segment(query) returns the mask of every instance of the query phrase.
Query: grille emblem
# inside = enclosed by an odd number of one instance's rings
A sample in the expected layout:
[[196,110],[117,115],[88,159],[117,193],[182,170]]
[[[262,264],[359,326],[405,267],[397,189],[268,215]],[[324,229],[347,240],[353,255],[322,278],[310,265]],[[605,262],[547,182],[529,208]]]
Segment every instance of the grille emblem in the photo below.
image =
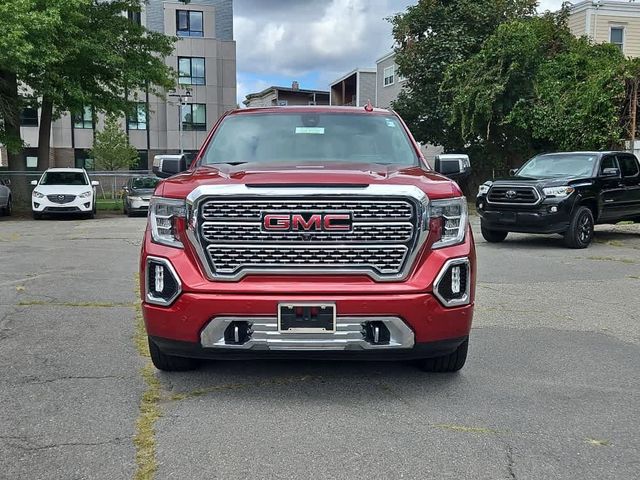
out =
[[507,198],[512,199],[516,198],[517,194],[518,193],[514,190],[508,190],[505,194]]
[[65,196],[63,195],[58,195],[58,199],[60,200],[64,200],[65,198]]
[[352,230],[352,213],[313,213],[301,214],[263,213],[262,218],[262,228],[264,231],[301,232],[305,234],[305,238],[311,232],[347,232]]

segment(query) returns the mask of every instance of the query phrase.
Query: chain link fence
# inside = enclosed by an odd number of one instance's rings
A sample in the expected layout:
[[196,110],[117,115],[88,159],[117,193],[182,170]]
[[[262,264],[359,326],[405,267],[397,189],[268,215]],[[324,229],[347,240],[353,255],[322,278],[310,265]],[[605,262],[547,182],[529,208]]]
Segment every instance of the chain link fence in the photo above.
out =
[[[96,188],[98,207],[102,205],[109,209],[117,209],[122,207],[123,189],[129,178],[134,177],[143,176],[151,174],[149,171],[141,170],[134,171],[100,172],[94,171],[88,172],[91,181],[98,181],[100,184]],[[0,170],[0,179],[9,180],[14,209],[19,210],[30,210],[31,195],[34,187],[30,184],[33,180],[39,180],[43,172],[17,171],[4,171]]]

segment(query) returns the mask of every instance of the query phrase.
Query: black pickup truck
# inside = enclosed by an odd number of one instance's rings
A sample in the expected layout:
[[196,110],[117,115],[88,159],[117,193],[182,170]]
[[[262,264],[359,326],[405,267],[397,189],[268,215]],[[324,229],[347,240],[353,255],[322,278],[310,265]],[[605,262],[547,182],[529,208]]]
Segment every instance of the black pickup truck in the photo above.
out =
[[607,152],[574,152],[542,154],[530,159],[519,169],[511,171],[511,178],[485,182],[480,188],[476,200],[477,211],[481,217],[481,232],[487,242],[501,242],[512,232],[549,234],[556,233],[563,235],[567,246],[571,248],[586,248],[592,240],[595,224],[615,223],[626,220],[640,222],[640,163],[632,153],[611,151]]

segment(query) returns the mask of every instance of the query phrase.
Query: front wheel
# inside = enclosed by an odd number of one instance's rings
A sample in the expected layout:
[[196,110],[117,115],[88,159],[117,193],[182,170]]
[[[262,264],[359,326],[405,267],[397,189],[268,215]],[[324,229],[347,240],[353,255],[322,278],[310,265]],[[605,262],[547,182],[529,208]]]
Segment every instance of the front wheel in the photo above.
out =
[[572,215],[568,230],[564,233],[564,242],[567,247],[575,249],[580,249],[587,248],[593,239],[594,231],[594,219],[593,214],[589,208],[581,205]]
[[42,214],[34,211],[32,212],[32,216],[34,220],[38,220],[42,219]]
[[431,358],[424,359],[419,361],[419,365],[422,370],[426,372],[445,373],[457,372],[463,367],[466,361],[468,350],[468,340],[465,340],[455,351],[447,355]]
[[499,231],[490,229],[481,224],[481,232],[483,237],[487,242],[492,243],[499,243],[505,240],[509,232],[503,231]]
[[11,216],[12,212],[12,199],[10,196],[7,201],[6,207],[5,207],[2,209],[0,209],[0,214],[4,216]]
[[151,359],[154,366],[158,369],[164,371],[187,371],[197,369],[199,362],[194,359],[169,355],[163,353],[155,343],[148,337],[148,342]]

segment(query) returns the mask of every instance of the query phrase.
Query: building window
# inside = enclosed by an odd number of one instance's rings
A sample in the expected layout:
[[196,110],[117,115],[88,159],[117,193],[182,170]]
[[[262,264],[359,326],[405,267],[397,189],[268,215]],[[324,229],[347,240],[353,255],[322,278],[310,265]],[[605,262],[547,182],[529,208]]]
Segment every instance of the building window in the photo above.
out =
[[179,84],[194,85],[205,85],[205,59],[197,57],[178,57]]
[[33,126],[38,127],[38,109],[31,107],[26,107],[21,110],[20,115],[20,126]]
[[138,153],[138,163],[134,166],[133,166],[132,170],[149,170],[148,159],[148,151],[146,150],[139,150]]
[[277,103],[278,106],[288,106],[288,100],[278,100]]
[[176,26],[177,36],[192,37],[204,37],[203,24],[203,11],[177,10],[176,15]]
[[127,12],[127,16],[130,21],[140,26],[141,26],[142,23],[141,18],[141,11],[137,11],[129,10]]
[[128,129],[131,130],[147,130],[147,109],[145,103],[136,103],[136,104],[132,112],[128,115],[127,119]]
[[620,26],[612,26],[610,29],[610,43],[611,43],[619,47],[622,52],[624,48],[624,27]]
[[395,67],[393,64],[392,66],[384,68],[384,74],[383,72],[384,80],[384,87],[389,86],[393,84],[395,80]]
[[182,106],[182,127],[184,131],[193,130],[206,130],[206,104],[187,104]]
[[95,170],[95,161],[91,156],[88,150],[82,149],[75,149],[74,153],[75,161],[75,168],[83,168],[86,170]]
[[72,120],[74,128],[81,129],[93,129],[93,111],[92,107],[84,107],[82,113],[72,115]]
[[24,152],[25,164],[26,169],[30,169],[34,170],[38,168],[38,153],[37,148],[25,148],[23,152]]

